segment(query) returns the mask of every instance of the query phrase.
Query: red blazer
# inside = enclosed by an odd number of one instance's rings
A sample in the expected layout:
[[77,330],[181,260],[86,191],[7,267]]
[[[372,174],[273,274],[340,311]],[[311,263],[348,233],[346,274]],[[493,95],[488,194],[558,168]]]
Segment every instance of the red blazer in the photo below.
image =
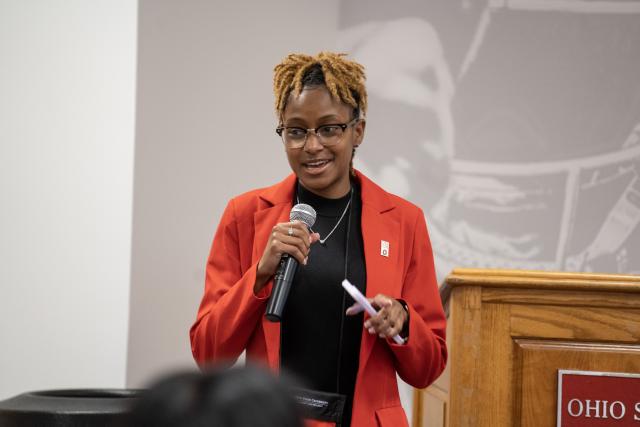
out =
[[[431,247],[422,210],[401,198],[386,192],[363,175],[357,172],[357,179],[361,182],[362,214],[361,223],[367,274],[366,296],[372,297],[379,293],[405,300],[409,309],[409,339],[405,345],[399,345],[370,334],[363,328],[354,398],[352,421],[353,427],[384,426],[409,426],[400,402],[395,373],[412,386],[422,388],[432,383],[444,369],[447,356],[445,340],[445,317],[438,292]],[[205,291],[195,322],[190,331],[192,351],[197,364],[234,360],[246,349],[248,359],[265,361],[276,373],[279,368],[280,325],[266,320],[263,315],[272,286],[271,282],[256,296],[253,291],[257,266],[274,225],[280,222],[288,222],[297,178],[292,174],[279,184],[249,192],[232,199],[226,207],[215,235],[207,265]],[[381,254],[382,240],[389,242],[388,257]]]

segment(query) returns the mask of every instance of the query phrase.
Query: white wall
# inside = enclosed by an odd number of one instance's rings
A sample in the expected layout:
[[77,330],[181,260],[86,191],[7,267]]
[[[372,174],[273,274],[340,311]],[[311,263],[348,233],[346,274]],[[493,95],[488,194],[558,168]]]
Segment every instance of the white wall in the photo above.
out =
[[28,390],[69,387],[123,387],[125,380],[131,238],[137,2],[129,0],[82,0],[44,1],[0,0],[0,232],[0,400]]

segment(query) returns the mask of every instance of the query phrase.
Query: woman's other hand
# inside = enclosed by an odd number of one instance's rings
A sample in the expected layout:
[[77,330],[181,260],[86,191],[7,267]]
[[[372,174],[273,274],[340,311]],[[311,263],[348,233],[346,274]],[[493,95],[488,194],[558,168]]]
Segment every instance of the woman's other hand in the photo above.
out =
[[[408,319],[408,314],[403,305],[397,300],[382,294],[378,294],[373,298],[368,298],[371,303],[378,311],[377,315],[370,317],[364,322],[364,326],[370,334],[376,334],[382,338],[390,338],[401,333]],[[347,309],[346,315],[355,315],[364,309],[357,303]]]
[[311,245],[321,238],[318,233],[310,233],[306,225],[302,222],[294,221],[295,222],[280,223],[274,226],[269,240],[265,248],[262,256],[258,264],[254,292],[256,294],[265,286],[271,277],[275,274],[283,254],[288,254],[293,257],[301,264],[306,264]]

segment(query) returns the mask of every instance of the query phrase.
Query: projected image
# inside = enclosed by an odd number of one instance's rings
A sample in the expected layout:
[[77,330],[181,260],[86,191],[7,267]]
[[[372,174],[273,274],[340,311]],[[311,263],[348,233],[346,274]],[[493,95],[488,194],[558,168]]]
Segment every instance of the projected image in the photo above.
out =
[[640,85],[640,1],[533,0],[476,2],[447,0],[366,7],[364,0],[343,1],[340,46],[367,67],[370,98],[366,144],[356,158],[356,166],[390,191],[414,201],[425,210],[440,280],[455,266],[640,273]]

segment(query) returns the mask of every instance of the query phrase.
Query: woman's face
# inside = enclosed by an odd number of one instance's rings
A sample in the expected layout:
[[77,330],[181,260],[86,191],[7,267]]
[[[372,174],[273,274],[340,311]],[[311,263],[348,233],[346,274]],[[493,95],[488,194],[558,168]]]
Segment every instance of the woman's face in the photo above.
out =
[[[335,145],[326,147],[321,144],[314,133],[310,132],[303,148],[295,149],[286,149],[289,164],[303,186],[314,193],[327,198],[338,198],[347,194],[350,188],[350,164],[353,148],[361,143],[364,135],[365,124],[363,120],[346,128],[340,141]],[[330,124],[348,124],[352,119],[352,107],[332,98],[328,90],[323,86],[304,88],[298,96],[292,93],[289,97],[282,118],[283,126],[293,126],[308,129]]]

